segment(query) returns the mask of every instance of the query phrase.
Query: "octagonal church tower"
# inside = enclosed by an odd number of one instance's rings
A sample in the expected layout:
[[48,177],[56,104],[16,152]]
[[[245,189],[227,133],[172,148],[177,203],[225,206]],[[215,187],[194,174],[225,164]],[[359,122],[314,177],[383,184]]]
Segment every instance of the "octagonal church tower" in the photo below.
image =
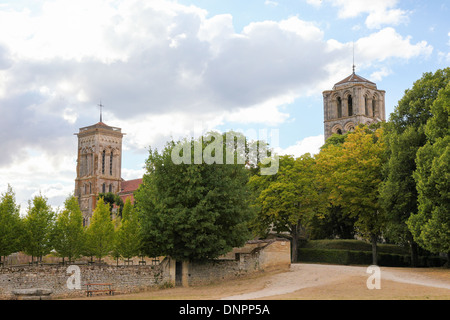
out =
[[358,124],[370,124],[387,120],[385,114],[385,90],[378,90],[376,84],[356,74],[353,67],[353,73],[341,81],[335,84],[332,90],[323,91],[324,111],[324,126],[325,140],[334,134],[344,134],[353,130]]

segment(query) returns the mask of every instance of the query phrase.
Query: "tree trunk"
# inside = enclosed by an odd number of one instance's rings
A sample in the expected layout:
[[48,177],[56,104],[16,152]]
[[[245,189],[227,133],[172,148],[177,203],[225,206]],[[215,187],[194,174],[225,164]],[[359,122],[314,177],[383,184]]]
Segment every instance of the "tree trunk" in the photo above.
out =
[[291,255],[291,262],[294,263],[298,262],[298,250],[299,228],[299,224],[292,226],[292,232]]
[[376,235],[372,235],[371,237],[372,251],[372,263],[373,265],[377,265],[378,264],[377,253],[377,237]]
[[416,242],[412,240],[410,242],[411,260],[411,266],[413,267],[417,267],[418,265],[418,246]]

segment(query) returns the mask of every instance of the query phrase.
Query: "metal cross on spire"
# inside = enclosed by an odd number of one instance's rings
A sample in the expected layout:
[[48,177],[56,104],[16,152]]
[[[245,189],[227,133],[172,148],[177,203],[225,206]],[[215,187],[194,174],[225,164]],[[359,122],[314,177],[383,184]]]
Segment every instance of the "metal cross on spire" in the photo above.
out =
[[355,50],[354,41],[353,43],[353,74],[355,74],[355,67],[356,69],[355,62]]
[[102,122],[102,108],[104,107],[101,102],[101,100],[99,104],[98,104],[100,111],[100,122]]

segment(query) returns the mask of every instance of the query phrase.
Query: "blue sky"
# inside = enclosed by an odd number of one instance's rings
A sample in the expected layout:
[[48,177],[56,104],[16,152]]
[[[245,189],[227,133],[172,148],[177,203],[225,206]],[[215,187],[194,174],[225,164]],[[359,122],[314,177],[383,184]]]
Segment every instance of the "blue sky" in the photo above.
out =
[[204,130],[279,130],[278,152],[298,156],[307,152],[316,153],[323,142],[323,111],[322,92],[351,73],[354,46],[356,73],[378,84],[378,88],[386,91],[386,114],[390,114],[407,89],[426,72],[432,72],[450,66],[450,2],[443,0],[422,1],[416,0],[161,0],[142,1],[134,0],[41,0],[0,1],[0,146],[3,152],[0,161],[0,192],[4,192],[8,183],[13,187],[23,212],[29,199],[40,192],[47,196],[52,206],[60,206],[74,188],[77,140],[75,134],[82,127],[96,123],[99,117],[97,104],[101,101],[105,105],[103,119],[108,125],[121,127],[125,133],[122,176],[126,179],[141,178],[148,146],[161,148],[168,139],[190,136],[200,127]]

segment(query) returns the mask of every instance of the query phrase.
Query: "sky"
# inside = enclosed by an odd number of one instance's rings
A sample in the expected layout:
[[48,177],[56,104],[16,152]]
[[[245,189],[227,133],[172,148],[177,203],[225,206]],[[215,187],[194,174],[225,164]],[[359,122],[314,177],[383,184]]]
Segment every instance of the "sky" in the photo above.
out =
[[279,154],[291,154],[297,157],[305,153],[316,154],[324,141],[322,91],[331,90],[334,84],[351,74],[354,58],[357,74],[375,82],[380,90],[386,90],[386,115],[392,113],[406,90],[426,72],[434,71],[450,66],[450,2],[446,0],[207,0],[112,0],[20,0],[0,1],[0,193],[6,192],[8,183],[14,189],[22,214],[26,212],[28,201],[38,194],[46,196],[53,207],[61,207],[74,188],[76,175],[77,133],[80,128],[99,122],[99,102],[103,104],[103,123],[120,128],[126,133],[123,140],[122,177],[126,180],[142,177],[149,147],[161,149],[168,140],[193,136],[196,132],[237,130],[244,132],[269,132],[267,140]]

